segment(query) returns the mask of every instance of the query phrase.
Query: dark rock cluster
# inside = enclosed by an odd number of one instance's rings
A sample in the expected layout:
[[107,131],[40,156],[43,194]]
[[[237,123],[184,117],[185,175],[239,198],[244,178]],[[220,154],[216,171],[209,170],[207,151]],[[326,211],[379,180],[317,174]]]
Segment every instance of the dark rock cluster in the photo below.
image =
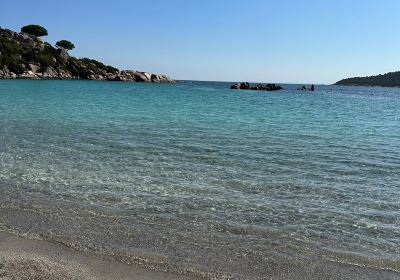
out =
[[240,83],[232,84],[231,89],[242,89],[249,90],[268,91],[277,91],[282,89],[282,87],[278,85],[278,86],[275,84],[259,84],[251,86],[248,82],[244,82]]
[[302,91],[315,91],[315,86],[313,85],[312,84],[310,88],[305,87],[307,86],[302,86],[302,87],[297,89],[297,90]]

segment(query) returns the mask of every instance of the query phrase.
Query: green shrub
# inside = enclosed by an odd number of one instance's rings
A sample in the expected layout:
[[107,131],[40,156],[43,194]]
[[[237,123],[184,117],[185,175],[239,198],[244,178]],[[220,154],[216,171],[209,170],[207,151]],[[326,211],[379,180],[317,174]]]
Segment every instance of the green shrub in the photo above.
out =
[[36,51],[33,49],[28,49],[23,52],[22,56],[23,60],[27,62],[40,63],[41,66],[46,67],[53,66],[54,64],[54,58],[58,59],[57,58],[58,55],[53,52],[55,52],[53,48],[52,47],[48,48],[47,47],[42,51]]
[[3,37],[0,37],[0,51],[2,54],[3,55],[17,55],[21,53],[22,49],[20,45],[14,41],[9,39],[10,38],[5,37],[1,36]]
[[19,63],[9,63],[8,65],[8,69],[12,72],[14,72],[16,74],[22,74],[24,72],[25,68],[23,64]]
[[1,56],[0,59],[0,68],[2,68],[5,66],[12,72],[16,73],[14,74],[19,74],[23,73],[25,69],[23,64],[22,61],[19,60],[18,57],[12,56]]
[[33,50],[29,50],[25,51],[22,55],[22,57],[25,61],[30,62],[34,62],[35,58],[35,54]]
[[119,70],[118,69],[111,66],[106,65],[98,61],[93,59],[83,58],[84,59],[80,59],[80,61],[84,62],[88,67],[90,70],[97,70],[94,68],[98,68],[104,70],[111,73],[115,73]]
[[44,67],[48,67],[53,65],[54,64],[53,57],[51,54],[45,53],[39,53],[34,55],[34,61],[40,63],[41,66]]

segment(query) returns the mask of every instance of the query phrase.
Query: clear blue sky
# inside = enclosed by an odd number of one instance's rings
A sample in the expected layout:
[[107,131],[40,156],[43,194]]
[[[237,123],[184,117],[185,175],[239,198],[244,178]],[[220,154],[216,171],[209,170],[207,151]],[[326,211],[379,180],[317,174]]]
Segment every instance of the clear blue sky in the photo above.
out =
[[305,83],[332,83],[344,77],[378,74],[400,69],[400,1],[394,0],[224,0],[122,0],[107,1],[97,0],[40,1],[21,0],[1,2],[0,26],[20,31],[21,26],[33,23],[45,26],[50,34],[44,39],[52,43],[60,39],[72,40],[77,47],[71,53],[78,57],[88,57],[97,59],[120,68],[166,73],[176,79]]

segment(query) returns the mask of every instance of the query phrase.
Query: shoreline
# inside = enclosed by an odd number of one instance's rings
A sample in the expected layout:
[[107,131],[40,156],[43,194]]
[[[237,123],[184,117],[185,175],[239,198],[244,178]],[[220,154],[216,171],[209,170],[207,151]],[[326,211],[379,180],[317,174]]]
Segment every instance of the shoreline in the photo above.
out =
[[[205,278],[171,272],[155,271],[133,264],[129,264],[114,260],[107,259],[89,252],[80,252],[61,244],[53,243],[49,241],[26,238],[18,235],[0,231],[0,278],[21,280],[34,278],[39,280],[80,279],[117,279],[126,280],[130,279],[137,280],[153,279],[157,280],[166,279],[186,279],[190,280],[203,279],[254,279],[250,277],[246,277],[229,275],[223,276],[210,276]],[[293,260],[286,263],[276,263],[272,260],[265,264],[270,267],[269,272],[265,275],[265,279],[276,279],[280,280],[287,279],[347,279],[351,280],[362,279],[383,279],[396,280],[400,279],[400,273],[394,271],[349,264],[333,261],[327,261],[316,259],[311,259],[307,262]]]
[[87,253],[81,253],[63,245],[41,240],[29,239],[12,234],[0,231],[0,279],[7,277],[6,279],[44,279],[48,280],[69,279],[119,279],[124,280],[132,279],[136,280],[155,279],[201,279],[186,275],[180,275],[169,272],[161,272],[153,271],[134,265],[127,264],[114,260],[109,260]]
[[[177,82],[171,79],[167,76],[160,74],[155,74],[147,72],[139,72],[128,70],[123,70],[121,75],[117,76],[114,78],[106,78],[102,77],[100,78],[96,77],[90,78],[68,77],[43,77],[35,76],[34,73],[29,76],[4,76],[0,75],[0,80],[26,80],[49,81],[98,81],[121,82],[141,83],[158,84],[173,84]],[[140,79],[136,79],[133,75],[140,75]]]

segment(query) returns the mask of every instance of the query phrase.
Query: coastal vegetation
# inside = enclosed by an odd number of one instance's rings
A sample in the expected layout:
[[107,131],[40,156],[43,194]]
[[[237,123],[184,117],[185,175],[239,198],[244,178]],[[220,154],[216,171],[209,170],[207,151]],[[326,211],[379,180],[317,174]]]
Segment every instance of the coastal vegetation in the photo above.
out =
[[55,47],[39,38],[48,35],[47,29],[39,25],[28,25],[21,28],[20,33],[5,29],[0,28],[0,78],[7,79],[13,79],[17,78],[26,79],[76,79],[99,80],[122,81],[151,82],[173,82],[168,76],[159,74],[129,70],[120,70],[96,60],[87,58],[77,58],[69,55],[68,51],[74,49],[75,45],[71,42],[67,40],[61,40],[56,42]]
[[32,25],[28,25],[21,28],[21,32],[29,34],[33,36],[39,37],[43,36],[47,36],[48,34],[48,33],[47,29],[39,25],[38,25],[30,24]]
[[357,86],[371,86],[394,87],[400,87],[400,71],[396,71],[398,72],[391,72],[381,75],[362,77],[357,77],[344,79],[339,81],[335,83],[336,85]]
[[75,48],[75,45],[69,41],[67,40],[61,40],[57,42],[56,43],[56,47],[61,48],[67,50],[71,50]]

